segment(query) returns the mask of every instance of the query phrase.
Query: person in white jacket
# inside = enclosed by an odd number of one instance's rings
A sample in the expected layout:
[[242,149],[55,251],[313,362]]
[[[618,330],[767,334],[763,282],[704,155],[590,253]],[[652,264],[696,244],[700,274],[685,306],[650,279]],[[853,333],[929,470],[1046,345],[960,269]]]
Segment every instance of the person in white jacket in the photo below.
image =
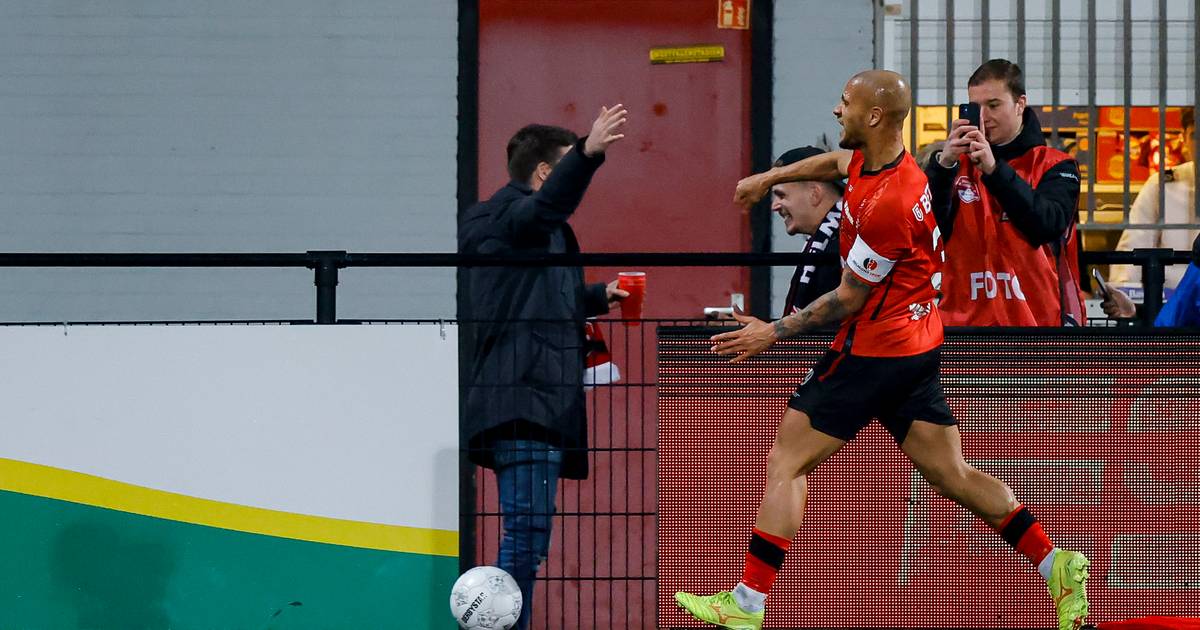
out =
[[[1191,160],[1166,171],[1163,206],[1166,224],[1200,224],[1195,208],[1194,109],[1184,109],[1182,120],[1185,143],[1185,158]],[[1187,251],[1200,232],[1198,228],[1151,229],[1125,229],[1118,243],[1116,251],[1130,251],[1141,248],[1167,248]],[[1159,173],[1154,173],[1146,181],[1131,207],[1129,219],[1130,224],[1159,224]],[[1113,265],[1108,283],[1116,286],[1131,287],[1141,286],[1141,268],[1134,265]],[[1178,285],[1186,269],[1185,265],[1173,265],[1166,268],[1165,287],[1172,290]]]

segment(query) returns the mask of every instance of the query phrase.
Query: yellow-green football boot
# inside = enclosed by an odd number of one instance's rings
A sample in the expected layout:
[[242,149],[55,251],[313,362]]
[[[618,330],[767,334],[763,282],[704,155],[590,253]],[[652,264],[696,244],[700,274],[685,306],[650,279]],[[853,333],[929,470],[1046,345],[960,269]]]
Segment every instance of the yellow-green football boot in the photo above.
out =
[[1089,576],[1090,561],[1081,553],[1059,549],[1055,553],[1049,578],[1047,582],[1049,592],[1056,606],[1060,630],[1080,630],[1088,613],[1088,603],[1086,591],[1086,582]]
[[700,596],[682,592],[676,592],[675,598],[680,607],[686,610],[697,619],[717,626],[734,630],[761,630],[763,626],[764,615],[762,611],[754,613],[747,612],[741,609],[735,600],[731,592],[723,591],[710,596]]

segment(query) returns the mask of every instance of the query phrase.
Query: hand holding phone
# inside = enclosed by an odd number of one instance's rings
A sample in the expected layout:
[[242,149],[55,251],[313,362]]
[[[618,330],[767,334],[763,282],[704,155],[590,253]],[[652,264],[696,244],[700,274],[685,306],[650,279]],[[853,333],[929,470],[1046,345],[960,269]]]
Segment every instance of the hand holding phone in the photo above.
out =
[[944,146],[937,156],[938,162],[945,168],[954,168],[961,156],[969,152],[971,140],[967,136],[968,132],[978,128],[980,120],[979,105],[975,103],[965,103],[959,105],[959,119],[954,121]]
[[1112,289],[1097,270],[1092,268],[1092,276],[1097,281],[1103,300],[1101,306],[1106,315],[1115,319],[1129,319],[1137,316],[1137,308],[1133,301],[1122,291],[1118,289]]
[[980,107],[978,103],[968,102],[959,105],[959,118],[967,120],[969,125],[981,130],[981,118]]
[[1096,281],[1102,298],[1106,301],[1110,299],[1110,290],[1104,278],[1097,269],[1093,268],[1091,271],[1092,276]]

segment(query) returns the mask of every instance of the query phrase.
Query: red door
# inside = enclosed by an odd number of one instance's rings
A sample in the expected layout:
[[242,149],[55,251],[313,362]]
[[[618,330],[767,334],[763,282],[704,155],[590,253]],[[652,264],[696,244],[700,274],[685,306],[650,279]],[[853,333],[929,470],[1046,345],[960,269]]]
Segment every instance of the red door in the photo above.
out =
[[[507,182],[504,147],[514,131],[532,122],[559,125],[585,135],[601,106],[623,103],[631,112],[626,138],[613,147],[572,222],[584,252],[733,252],[750,250],[749,216],[731,202],[736,181],[750,172],[750,31],[718,29],[719,1],[710,0],[481,0],[479,30],[479,190],[484,198]],[[748,293],[748,271],[743,268],[648,268],[647,318],[699,317],[704,306],[728,306],[731,293]],[[720,62],[652,65],[649,60],[651,46],[723,44],[726,58]],[[589,281],[615,278],[616,269],[588,269]]]
[[[479,0],[478,147],[479,195],[485,198],[506,183],[505,146],[516,129],[533,122],[563,126],[585,135],[602,105],[624,104],[631,114],[625,139],[613,146],[572,221],[584,252],[750,252],[750,216],[731,202],[736,181],[750,172],[750,31],[718,29],[718,0]],[[588,395],[591,475],[587,481],[561,483],[550,556],[539,580],[534,606],[533,628],[652,628],[656,621],[656,467],[655,326],[602,326],[624,380],[618,386],[600,387]],[[743,268],[649,268],[645,318],[698,318],[704,306],[728,306],[731,292],[749,294],[749,271]],[[489,473],[479,476],[477,562],[493,564],[502,529],[496,511],[494,477]],[[716,44],[725,48],[720,62],[651,65],[651,47]],[[610,281],[620,269],[587,269],[588,281]]]

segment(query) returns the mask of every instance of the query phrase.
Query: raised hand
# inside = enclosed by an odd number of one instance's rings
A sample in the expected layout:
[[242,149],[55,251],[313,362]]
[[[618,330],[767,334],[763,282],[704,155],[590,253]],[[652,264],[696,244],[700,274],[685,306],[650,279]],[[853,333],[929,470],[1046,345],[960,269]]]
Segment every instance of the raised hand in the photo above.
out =
[[970,140],[970,146],[968,154],[973,163],[983,172],[990,175],[996,169],[996,160],[994,156],[983,132],[977,129],[968,133],[966,137]]
[[970,152],[971,139],[967,136],[973,131],[978,131],[977,127],[970,125],[966,119],[957,119],[952,122],[952,127],[944,146],[938,155],[938,161],[944,168],[951,168],[956,164],[960,155]]
[[627,120],[627,111],[620,103],[610,108],[602,106],[599,115],[593,124],[584,146],[584,153],[591,158],[604,153],[610,145],[625,137],[621,131]]

